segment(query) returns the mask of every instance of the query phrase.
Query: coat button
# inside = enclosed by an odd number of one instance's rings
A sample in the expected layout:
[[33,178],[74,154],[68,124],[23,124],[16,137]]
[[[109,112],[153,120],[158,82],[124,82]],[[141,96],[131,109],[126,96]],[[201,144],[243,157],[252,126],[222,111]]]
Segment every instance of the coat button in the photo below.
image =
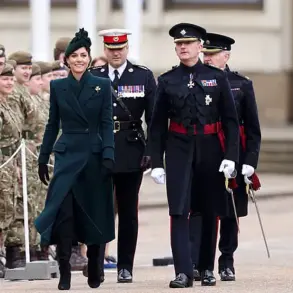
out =
[[90,130],[87,128],[86,127],[85,132],[88,132]]
[[115,103],[113,103],[113,106],[116,107],[118,105]]
[[116,120],[117,120],[117,116],[114,116],[113,119]]

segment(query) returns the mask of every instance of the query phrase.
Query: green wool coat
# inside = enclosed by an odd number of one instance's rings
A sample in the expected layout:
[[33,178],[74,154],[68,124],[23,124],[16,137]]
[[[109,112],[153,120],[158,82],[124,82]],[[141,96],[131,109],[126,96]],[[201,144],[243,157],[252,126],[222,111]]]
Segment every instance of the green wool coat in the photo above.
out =
[[[54,244],[52,237],[52,231],[61,203],[71,191],[82,213],[75,222],[78,233],[78,241],[88,245],[105,243],[113,240],[115,236],[112,181],[102,173],[102,159],[109,159],[114,160],[114,141],[112,111],[112,104],[110,80],[97,77],[86,71],[78,83],[71,74],[67,78],[51,81],[50,106],[49,119],[45,131],[39,157],[39,163],[48,163],[50,154],[53,150],[55,157],[54,174],[49,186],[44,210],[35,221],[35,225],[41,236],[41,244]],[[61,124],[62,134],[55,143]]]

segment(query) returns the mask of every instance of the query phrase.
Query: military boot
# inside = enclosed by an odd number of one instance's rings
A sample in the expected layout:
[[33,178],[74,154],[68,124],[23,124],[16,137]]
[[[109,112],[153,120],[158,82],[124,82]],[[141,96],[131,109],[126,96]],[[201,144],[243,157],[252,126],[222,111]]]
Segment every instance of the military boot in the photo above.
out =
[[70,260],[71,268],[72,271],[83,271],[83,270],[85,266],[88,262],[86,258],[85,257],[81,255],[81,251],[80,246],[73,246],[72,248],[72,252]]
[[26,263],[25,255],[24,252],[21,251],[21,247],[19,246],[10,246],[6,247],[6,268],[11,269],[22,267],[25,267]]

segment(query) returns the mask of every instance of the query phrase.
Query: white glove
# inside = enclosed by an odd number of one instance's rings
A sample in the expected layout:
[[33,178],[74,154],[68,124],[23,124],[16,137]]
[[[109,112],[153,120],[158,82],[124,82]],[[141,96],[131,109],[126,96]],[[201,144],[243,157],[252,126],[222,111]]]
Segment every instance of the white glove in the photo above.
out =
[[232,174],[235,169],[235,162],[232,162],[234,161],[224,159],[221,164],[219,170],[219,172],[223,172],[225,177],[228,179],[232,178]]
[[164,184],[165,182],[165,172],[163,168],[154,168],[151,173],[151,177],[152,177],[155,183],[160,184]]
[[243,164],[242,169],[242,175],[247,177],[251,177],[254,173],[255,171],[254,167],[253,167],[249,165]]

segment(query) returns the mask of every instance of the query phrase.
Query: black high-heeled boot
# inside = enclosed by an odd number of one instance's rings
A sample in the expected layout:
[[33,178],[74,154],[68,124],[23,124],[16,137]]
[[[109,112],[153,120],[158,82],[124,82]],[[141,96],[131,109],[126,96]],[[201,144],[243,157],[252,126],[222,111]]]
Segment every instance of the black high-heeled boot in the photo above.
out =
[[72,244],[71,240],[67,239],[62,239],[58,245],[57,243],[57,258],[59,266],[60,276],[58,287],[59,290],[69,290],[71,286],[71,271],[70,258],[71,254]]
[[97,288],[100,286],[101,282],[101,278],[100,274],[101,274],[100,268],[99,253],[99,245],[89,245],[87,249],[88,265],[88,284],[90,288]]

